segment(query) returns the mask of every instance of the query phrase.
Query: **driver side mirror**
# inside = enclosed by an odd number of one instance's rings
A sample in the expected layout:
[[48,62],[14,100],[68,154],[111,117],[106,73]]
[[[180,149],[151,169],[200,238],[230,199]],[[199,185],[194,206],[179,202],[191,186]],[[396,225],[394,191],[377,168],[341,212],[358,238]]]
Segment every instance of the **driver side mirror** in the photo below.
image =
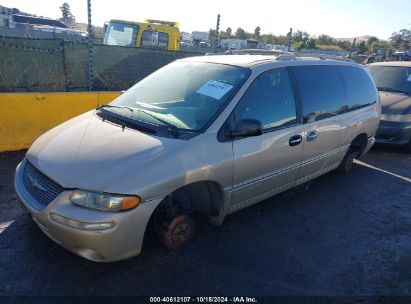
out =
[[228,132],[228,137],[232,139],[248,137],[257,136],[263,134],[263,128],[262,124],[259,120],[253,119],[241,119],[235,129]]

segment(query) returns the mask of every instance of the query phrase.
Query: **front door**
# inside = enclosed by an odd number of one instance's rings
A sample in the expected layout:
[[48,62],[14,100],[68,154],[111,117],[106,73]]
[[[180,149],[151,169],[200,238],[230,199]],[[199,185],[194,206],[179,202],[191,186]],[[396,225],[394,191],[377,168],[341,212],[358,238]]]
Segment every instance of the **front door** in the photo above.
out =
[[234,110],[236,124],[242,119],[257,119],[263,124],[263,135],[238,139],[233,142],[234,166],[232,205],[231,211],[237,210],[262,200],[292,186],[298,175],[303,148],[303,140],[304,131],[297,115],[295,98],[287,68],[277,68],[263,73],[256,78]]

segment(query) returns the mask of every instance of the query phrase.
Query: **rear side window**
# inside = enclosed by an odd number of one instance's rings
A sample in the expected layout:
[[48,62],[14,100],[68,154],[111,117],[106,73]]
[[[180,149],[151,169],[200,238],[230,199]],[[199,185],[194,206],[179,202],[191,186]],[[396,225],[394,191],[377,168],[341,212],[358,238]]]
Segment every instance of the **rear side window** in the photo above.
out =
[[167,33],[160,33],[162,32],[159,33],[159,37],[158,46],[161,48],[167,48],[168,46],[169,37]]
[[292,86],[287,69],[283,68],[279,68],[262,73],[258,76],[250,86],[242,99],[235,109],[235,116],[237,121],[244,119],[255,119],[261,122],[265,130],[289,126],[297,122],[296,109],[295,101]]
[[346,90],[347,102],[350,111],[373,104],[377,101],[377,93],[374,85],[372,81],[365,71],[356,67],[344,66],[339,67],[341,72]]
[[297,81],[301,97],[303,108],[303,117],[305,123],[321,120],[346,112],[349,108],[346,101],[344,86],[340,72],[337,66],[332,66],[321,65],[317,66],[305,66],[291,67]]
[[158,32],[149,30],[151,31],[145,30],[147,31],[143,31],[141,41],[141,45],[144,47],[163,48],[167,48],[168,46],[168,42],[169,38],[167,33]]

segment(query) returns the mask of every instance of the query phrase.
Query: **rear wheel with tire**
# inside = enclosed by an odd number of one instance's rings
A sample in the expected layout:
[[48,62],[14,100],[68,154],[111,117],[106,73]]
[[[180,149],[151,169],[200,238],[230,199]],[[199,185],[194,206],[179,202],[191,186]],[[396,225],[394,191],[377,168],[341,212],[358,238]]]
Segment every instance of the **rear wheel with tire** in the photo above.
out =
[[337,169],[336,169],[338,173],[347,174],[351,170],[354,160],[355,157],[358,153],[354,151],[350,151],[350,149],[345,156],[343,160]]

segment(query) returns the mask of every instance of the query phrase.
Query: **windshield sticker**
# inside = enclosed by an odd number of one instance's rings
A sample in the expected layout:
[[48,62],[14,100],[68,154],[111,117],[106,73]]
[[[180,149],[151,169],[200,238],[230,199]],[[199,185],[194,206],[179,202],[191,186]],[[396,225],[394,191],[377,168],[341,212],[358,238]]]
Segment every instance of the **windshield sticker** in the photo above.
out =
[[219,100],[229,91],[233,88],[233,86],[222,82],[213,80],[209,80],[209,81],[199,88],[196,92],[197,93],[211,97],[215,99]]
[[409,75],[408,76],[407,81],[411,82],[411,74]]

